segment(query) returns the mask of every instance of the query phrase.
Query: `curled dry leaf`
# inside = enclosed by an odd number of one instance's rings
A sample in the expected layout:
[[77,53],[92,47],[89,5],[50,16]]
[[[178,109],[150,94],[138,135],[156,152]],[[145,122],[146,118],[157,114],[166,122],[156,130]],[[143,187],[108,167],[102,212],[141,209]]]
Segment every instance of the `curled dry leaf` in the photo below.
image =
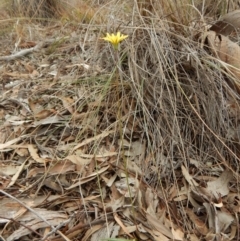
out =
[[29,143],[28,148],[29,153],[34,160],[38,163],[45,163],[46,161],[46,159],[42,158],[38,155],[36,147],[30,144]]
[[235,35],[239,31],[240,25],[240,10],[235,10],[221,17],[210,29],[210,30],[214,31],[219,34],[226,35],[224,36],[230,35],[234,33]]
[[[226,37],[225,36],[216,34],[217,33],[213,31],[209,31],[206,38],[210,49],[214,55],[222,61],[225,63],[222,63],[223,67],[227,69],[230,73],[233,73],[239,80],[240,76],[240,58],[239,60],[240,52],[240,48],[237,43],[232,42],[231,40]],[[238,80],[237,82],[235,83],[239,88],[240,86],[240,81]]]
[[209,192],[215,196],[215,198],[218,198],[220,194],[221,197],[226,196],[229,192],[228,183],[232,180],[233,176],[231,172],[229,171],[224,171],[220,176],[219,178],[213,181],[209,181],[207,184],[207,188],[208,192]]
[[200,233],[204,235],[207,235],[208,231],[209,231],[205,223],[206,222],[204,222],[197,217],[191,209],[187,208],[186,207],[186,212],[192,222],[195,226],[196,230]]

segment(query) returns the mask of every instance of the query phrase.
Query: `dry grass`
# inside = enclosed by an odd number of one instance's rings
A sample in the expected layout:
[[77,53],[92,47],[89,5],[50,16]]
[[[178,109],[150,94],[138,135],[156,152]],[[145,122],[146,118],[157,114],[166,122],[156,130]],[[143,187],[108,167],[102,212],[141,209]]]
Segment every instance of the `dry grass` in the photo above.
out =
[[[63,163],[75,156],[91,156],[87,167],[79,166],[85,170],[67,173],[65,179],[59,173],[58,188],[44,182],[55,183],[55,172],[51,172],[49,160],[44,164],[31,152],[23,158],[24,163],[28,157],[31,161],[12,186],[4,185],[2,189],[19,199],[23,194],[41,196],[59,195],[61,202],[55,200],[41,203],[40,207],[50,210],[62,209],[66,215],[70,215],[71,209],[77,212],[68,228],[60,230],[71,240],[98,240],[91,232],[88,237],[87,224],[99,217],[111,226],[114,219],[119,225],[116,216],[111,216],[116,210],[125,227],[139,226],[133,232],[127,231],[138,240],[172,240],[166,233],[161,234],[152,233],[150,229],[162,230],[150,221],[149,215],[171,230],[180,230],[185,236],[180,240],[228,240],[230,234],[239,224],[239,205],[229,201],[229,196],[210,200],[201,193],[197,198],[190,195],[194,188],[187,180],[182,168],[183,165],[202,188],[206,188],[208,181],[220,176],[222,172],[230,171],[232,176],[230,192],[239,203],[239,120],[239,89],[236,79],[223,68],[220,62],[198,38],[218,16],[236,8],[236,2],[226,0],[208,1],[204,4],[185,0],[177,1],[135,1],[132,5],[125,0],[108,2],[94,1],[90,3],[84,2],[83,8],[71,9],[72,3],[53,1],[51,6],[38,4],[34,1],[28,6],[23,5],[14,7],[18,16],[31,18],[32,24],[20,19],[19,26],[7,33],[11,41],[11,49],[20,38],[19,44],[31,41],[37,42],[48,38],[52,40],[42,51],[9,63],[3,63],[2,72],[3,87],[1,91],[2,125],[3,144],[25,135],[20,145],[4,150],[0,157],[6,163],[16,162],[26,145],[34,145],[40,157]],[[215,202],[224,203],[221,212],[231,213],[234,218],[230,226],[220,232],[207,225],[209,211],[205,206],[209,204],[216,211]],[[118,30],[130,36],[122,44],[118,53],[120,61],[116,62],[116,54],[111,46],[99,39],[107,32],[114,32]],[[116,182],[127,177],[128,192],[134,185],[138,194],[133,193],[119,205],[113,202],[122,198],[121,194],[116,191],[116,187],[105,185],[111,180]],[[39,73],[29,81],[20,76],[15,78],[8,73],[25,73],[30,67]],[[12,127],[6,115],[13,116],[21,116],[20,120],[30,120],[31,125],[26,122],[17,128]],[[54,19],[55,25],[44,27],[33,19],[50,19]],[[9,229],[1,227],[2,237],[8,237],[16,229],[13,224]],[[30,108],[30,113],[20,104],[12,99],[19,99],[19,95],[28,95],[22,98]],[[59,120],[48,125],[44,124],[45,116],[58,116]],[[1,55],[7,55],[10,46],[3,38]],[[12,88],[5,87],[12,81],[18,81],[18,77],[24,80]],[[45,169],[41,176],[35,177],[26,172],[37,172],[40,168]],[[100,170],[104,171],[94,180],[90,179],[91,174]],[[118,153],[106,159],[96,156],[106,153]],[[236,230],[232,240],[239,240],[240,231]],[[72,188],[79,178],[84,184]],[[206,232],[197,226],[198,222],[206,226]],[[61,11],[65,3],[69,7],[67,11]],[[60,240],[59,234],[48,240]],[[131,178],[135,178],[135,184],[130,183]],[[140,224],[144,228],[146,232],[141,232]],[[56,12],[63,17],[58,20]],[[8,20],[11,27],[13,17]],[[105,238],[110,234],[105,230]],[[75,235],[76,227],[80,230]],[[131,167],[132,160],[136,166]],[[154,198],[148,197],[149,192]],[[49,76],[53,72],[54,78]]]

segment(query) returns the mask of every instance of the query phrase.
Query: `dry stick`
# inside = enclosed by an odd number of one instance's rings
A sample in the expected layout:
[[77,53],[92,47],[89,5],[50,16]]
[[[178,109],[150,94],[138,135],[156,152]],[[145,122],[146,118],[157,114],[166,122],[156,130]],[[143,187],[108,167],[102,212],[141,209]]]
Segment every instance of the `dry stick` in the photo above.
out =
[[[23,56],[38,50],[39,49],[48,45],[49,44],[53,43],[54,42],[59,40],[57,39],[49,39],[49,40],[42,42],[41,42],[35,46],[31,48],[27,49],[20,50],[20,51],[14,54],[13,54],[6,56],[0,56],[0,61],[10,61]],[[65,39],[69,38],[67,37],[65,38],[63,39]]]
[[0,216],[0,218],[8,220],[16,223],[19,224],[19,225],[24,227],[34,233],[41,237],[42,237],[42,235],[36,231],[31,228],[16,220],[12,218],[8,218]]
[[2,236],[1,234],[0,236],[0,240],[2,241],[6,241]]
[[66,225],[70,222],[74,215],[70,215],[72,216],[67,220],[61,223],[55,228],[41,239],[41,241],[44,241],[45,240],[50,236],[55,233],[61,228]]
[[37,50],[43,46],[43,43],[40,43],[35,46],[31,48],[22,50],[14,54],[7,56],[2,56],[0,57],[0,61],[10,61],[23,56],[28,54]]
[[[52,223],[49,222],[44,218],[38,214],[35,210],[30,207],[29,207],[21,201],[17,199],[11,195],[6,192],[2,190],[0,190],[0,194],[1,193],[17,202],[27,209],[28,210],[34,214],[40,219],[49,225],[53,231],[56,228],[50,224]],[[57,230],[56,232],[63,238],[64,238],[65,241],[68,241],[68,239],[66,239],[66,237],[60,232],[62,231]]]

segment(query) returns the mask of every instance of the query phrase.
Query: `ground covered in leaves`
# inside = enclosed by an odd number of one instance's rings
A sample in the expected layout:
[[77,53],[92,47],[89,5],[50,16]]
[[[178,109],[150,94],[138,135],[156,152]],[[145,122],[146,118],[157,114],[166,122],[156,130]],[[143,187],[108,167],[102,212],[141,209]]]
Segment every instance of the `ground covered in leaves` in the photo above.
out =
[[[160,6],[155,6],[156,16],[141,13],[141,7],[124,5],[124,13],[107,5],[106,9],[102,7],[90,20],[78,23],[65,19],[57,20],[49,24],[15,20],[1,33],[0,40],[0,204],[0,240],[49,240],[53,241],[68,240],[154,240],[158,241],[179,240],[240,240],[239,222],[240,205],[239,172],[240,150],[239,63],[238,57],[240,52],[237,40],[239,11],[227,15],[222,22],[206,27],[207,22],[181,21],[181,25],[174,19],[168,19],[158,12]],[[129,37],[122,42],[118,52],[102,39],[106,33],[120,31]],[[115,14],[114,22],[111,14]]]

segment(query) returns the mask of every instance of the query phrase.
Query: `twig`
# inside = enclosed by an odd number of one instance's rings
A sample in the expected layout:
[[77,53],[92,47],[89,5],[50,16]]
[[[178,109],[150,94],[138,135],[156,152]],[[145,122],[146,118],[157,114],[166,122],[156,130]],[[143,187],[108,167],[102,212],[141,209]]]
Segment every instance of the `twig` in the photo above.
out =
[[38,50],[39,49],[43,47],[49,46],[48,45],[53,43],[62,39],[65,40],[66,40],[70,37],[65,37],[63,38],[53,39],[49,39],[43,42],[41,42],[35,46],[31,48],[27,49],[24,49],[16,53],[6,56],[0,56],[0,61],[10,61],[23,56]]
[[8,218],[1,216],[0,217],[0,218],[8,220],[16,223],[19,224],[19,225],[24,227],[34,233],[41,237],[42,237],[42,235],[36,231],[22,223],[12,218]]
[[0,236],[0,240],[2,241],[6,241],[2,236],[1,234]]
[[43,46],[43,43],[41,43],[37,44],[37,45],[33,47],[28,49],[24,49],[14,54],[6,56],[2,56],[0,57],[0,61],[10,61],[23,56],[33,52],[37,50]]
[[[1,193],[17,202],[27,209],[28,210],[34,214],[40,219],[49,225],[53,231],[55,228],[55,227],[51,225],[51,223],[46,220],[46,219],[41,216],[33,209],[25,204],[21,201],[17,199],[11,195],[2,190],[0,190],[0,194]],[[65,240],[68,241],[65,237],[61,232],[62,231],[57,230],[56,232]]]
[[61,228],[64,226],[65,226],[70,222],[74,215],[70,215],[72,216],[67,220],[61,223],[55,228],[41,239],[41,241],[44,241],[45,240],[50,236],[55,233]]

